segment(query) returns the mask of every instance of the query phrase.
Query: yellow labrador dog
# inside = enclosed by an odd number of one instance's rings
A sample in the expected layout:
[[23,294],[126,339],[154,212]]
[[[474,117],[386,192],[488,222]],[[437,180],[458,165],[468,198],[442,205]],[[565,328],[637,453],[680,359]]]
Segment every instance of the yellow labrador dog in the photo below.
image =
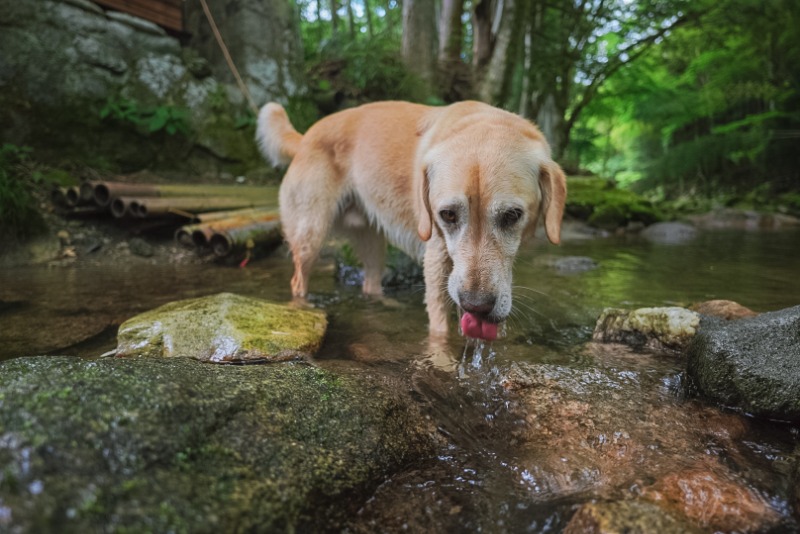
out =
[[552,160],[547,142],[535,126],[518,116],[478,102],[462,102],[439,108],[401,102],[380,102],[338,112],[315,123],[304,136],[296,132],[281,105],[269,103],[260,110],[256,136],[264,154],[274,165],[289,165],[279,195],[282,227],[293,257],[294,273],[291,284],[294,297],[306,297],[310,270],[331,230],[347,235],[365,268],[363,292],[379,295],[387,240],[423,263],[430,334],[447,333],[448,297],[462,310],[461,327],[466,336],[491,340],[497,336],[497,325],[507,318],[512,308],[512,265],[524,233],[533,231],[542,215],[548,240],[558,245],[567,186],[561,168]]

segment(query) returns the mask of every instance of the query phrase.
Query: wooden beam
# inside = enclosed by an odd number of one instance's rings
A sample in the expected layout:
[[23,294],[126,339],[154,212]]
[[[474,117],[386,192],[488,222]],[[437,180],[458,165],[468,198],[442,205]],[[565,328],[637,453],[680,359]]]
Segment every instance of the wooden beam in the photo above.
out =
[[183,31],[183,13],[181,0],[95,0],[98,4],[124,12],[144,19],[171,30],[178,31]]

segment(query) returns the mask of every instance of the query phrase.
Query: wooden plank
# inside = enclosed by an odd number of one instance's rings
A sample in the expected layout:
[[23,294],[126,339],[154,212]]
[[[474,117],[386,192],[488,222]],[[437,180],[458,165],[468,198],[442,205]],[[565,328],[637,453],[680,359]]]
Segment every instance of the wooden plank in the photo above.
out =
[[183,17],[182,6],[180,0],[174,2],[169,0],[97,0],[97,3],[147,20],[166,28],[177,31],[183,31]]

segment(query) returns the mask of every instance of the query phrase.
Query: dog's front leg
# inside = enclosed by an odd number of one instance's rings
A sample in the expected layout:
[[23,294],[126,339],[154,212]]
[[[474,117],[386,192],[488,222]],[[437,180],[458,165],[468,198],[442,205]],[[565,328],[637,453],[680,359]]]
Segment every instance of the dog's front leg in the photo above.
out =
[[446,335],[448,331],[448,324],[447,320],[448,308],[447,281],[452,269],[452,262],[447,252],[445,244],[441,236],[434,234],[427,243],[423,263],[424,277],[426,286],[425,293],[425,301],[429,319],[429,331],[431,335]]

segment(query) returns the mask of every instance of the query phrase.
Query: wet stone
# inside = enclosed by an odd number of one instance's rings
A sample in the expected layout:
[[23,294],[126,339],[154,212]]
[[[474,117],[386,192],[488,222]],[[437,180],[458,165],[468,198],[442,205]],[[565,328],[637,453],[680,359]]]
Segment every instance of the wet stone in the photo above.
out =
[[432,454],[432,430],[403,390],[367,373],[340,375],[302,363],[249,366],[215,366],[184,358],[113,358],[89,361],[80,358],[39,356],[0,363],[0,532],[305,532],[338,531],[383,480],[410,463]]
[[227,293],[222,293],[212,296],[173,302],[130,319],[121,325],[118,336],[117,356],[186,357],[214,363],[235,363],[294,360],[310,357],[320,348],[327,326],[327,319],[321,311],[295,309],[285,305]]
[[140,238],[132,238],[128,243],[130,252],[135,255],[143,257],[152,257],[154,254],[154,247],[144,240]]
[[[633,352],[618,344],[613,352],[605,345],[589,345],[586,356],[595,359],[593,368],[580,369],[554,365],[517,363],[502,371],[502,384],[509,395],[510,417],[514,417],[514,430],[504,436],[514,455],[514,471],[533,497],[611,501],[645,498],[669,515],[700,529],[716,528],[727,529],[737,520],[749,530],[763,531],[776,525],[780,513],[769,504],[788,498],[787,489],[769,488],[778,495],[752,489],[753,482],[744,478],[733,459],[748,454],[743,438],[746,429],[741,416],[725,413],[697,402],[681,402],[665,387],[667,376],[656,370],[664,360],[656,356]],[[708,459],[687,470],[687,459]],[[717,448],[728,452],[725,462],[713,451]],[[714,490],[715,494],[698,503],[701,493]],[[618,532],[612,528],[587,532]],[[697,491],[684,491],[688,484]],[[587,515],[596,519],[595,512],[590,510]],[[622,532],[641,532],[633,528]],[[642,532],[661,532],[656,529]]]
[[754,532],[763,531],[765,526],[773,526],[778,520],[778,514],[761,495],[743,485],[725,473],[720,463],[713,461],[706,461],[675,473],[670,473],[645,490],[643,497],[674,513],[685,515],[704,529],[710,529],[717,532]]
[[596,261],[587,256],[563,256],[559,257],[553,256],[545,256],[535,262],[553,270],[559,274],[563,274],[567,275],[583,273],[597,269],[599,266]]
[[650,225],[641,232],[642,236],[649,241],[656,243],[669,244],[677,244],[686,242],[695,238],[697,234],[697,230],[691,225],[685,223],[675,222],[661,222]]
[[701,532],[683,521],[674,517],[657,506],[643,501],[633,500],[627,501],[588,503],[581,506],[564,529],[563,534],[647,534],[651,533],[668,534],[684,534]]
[[685,347],[695,335],[701,319],[697,313],[680,307],[657,307],[653,308],[642,308],[632,311],[624,309],[606,308],[597,320],[593,336],[594,341],[609,342],[619,342],[638,347],[646,347],[656,349],[668,349],[679,350]]
[[800,421],[800,305],[779,311],[764,313],[756,317],[729,322],[709,321],[702,323],[700,332],[688,349],[688,374],[701,393],[725,405],[736,407],[754,415],[785,420]]
[[758,315],[756,312],[736,302],[728,300],[711,300],[694,304],[688,308],[700,314],[727,320],[734,320]]

